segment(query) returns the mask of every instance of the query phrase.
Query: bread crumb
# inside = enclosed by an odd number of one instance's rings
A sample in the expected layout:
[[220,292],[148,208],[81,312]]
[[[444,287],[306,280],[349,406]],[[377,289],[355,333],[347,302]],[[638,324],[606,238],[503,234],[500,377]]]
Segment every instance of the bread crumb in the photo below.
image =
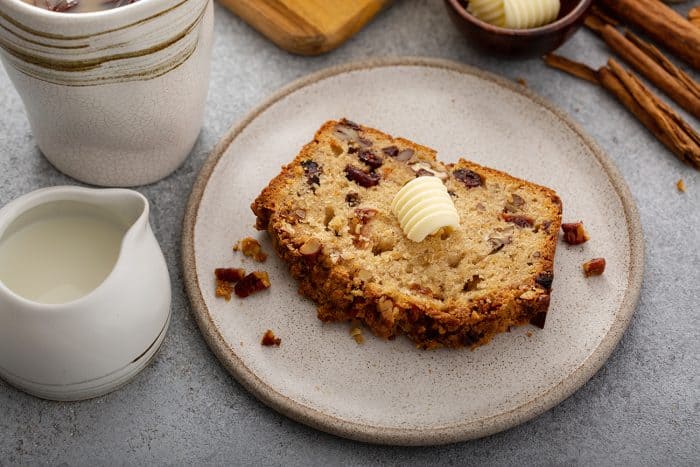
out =
[[679,179],[676,184],[678,191],[685,193],[686,191],[686,187],[683,179]]
[[216,292],[215,290],[216,297],[223,297],[226,301],[230,301],[231,299],[233,288],[233,284],[229,282],[217,279],[216,282]]
[[268,329],[264,334],[262,337],[261,341],[261,345],[266,346],[275,346],[279,347],[281,343],[281,339],[275,336],[275,335],[273,331]]
[[360,344],[364,343],[364,338],[362,334],[362,330],[358,327],[360,322],[356,321],[356,320],[352,322],[352,326],[350,329],[350,334],[356,342],[358,344]]
[[233,247],[233,251],[240,251],[246,256],[253,258],[255,261],[262,262],[266,261],[267,257],[267,254],[263,252],[260,243],[255,239],[251,237],[245,237],[237,242]]
[[527,337],[532,337],[533,333],[531,331],[527,331],[526,333]]
[[522,86],[525,87],[527,87],[527,82],[524,78],[520,77],[518,77],[517,79],[516,77],[516,82]]

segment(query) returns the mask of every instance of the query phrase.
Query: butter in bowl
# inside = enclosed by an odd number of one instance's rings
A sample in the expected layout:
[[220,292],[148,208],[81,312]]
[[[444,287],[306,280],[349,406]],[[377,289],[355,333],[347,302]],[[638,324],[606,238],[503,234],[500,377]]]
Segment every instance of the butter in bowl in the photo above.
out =
[[509,57],[524,58],[541,56],[561,46],[582,24],[588,10],[592,4],[592,0],[444,0],[447,8],[454,23],[467,39],[469,43],[487,52]]

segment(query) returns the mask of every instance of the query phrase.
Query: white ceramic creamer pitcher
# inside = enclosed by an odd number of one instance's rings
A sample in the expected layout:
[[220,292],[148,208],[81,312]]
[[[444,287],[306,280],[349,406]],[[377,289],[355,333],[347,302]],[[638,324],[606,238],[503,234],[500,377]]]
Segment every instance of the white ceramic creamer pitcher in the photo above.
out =
[[145,197],[134,191],[122,189],[99,190],[76,187],[53,187],[32,192],[13,201],[0,210],[0,377],[15,386],[39,397],[58,400],[80,400],[104,394],[127,382],[149,363],[162,342],[170,320],[171,285],[164,257],[149,224],[149,204]]

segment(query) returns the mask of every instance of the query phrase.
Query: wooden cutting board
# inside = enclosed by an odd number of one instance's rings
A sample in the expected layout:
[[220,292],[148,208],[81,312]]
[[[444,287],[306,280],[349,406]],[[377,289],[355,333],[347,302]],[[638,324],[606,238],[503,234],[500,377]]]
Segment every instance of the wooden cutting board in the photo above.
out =
[[337,47],[357,32],[392,0],[218,0],[225,6],[280,47],[290,52],[305,55],[317,55],[331,50]]

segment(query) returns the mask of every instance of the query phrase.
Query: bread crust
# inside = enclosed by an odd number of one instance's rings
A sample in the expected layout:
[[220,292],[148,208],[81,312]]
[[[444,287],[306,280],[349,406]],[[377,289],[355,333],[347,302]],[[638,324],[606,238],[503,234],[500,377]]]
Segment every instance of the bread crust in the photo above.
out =
[[[497,334],[508,330],[512,327],[532,322],[542,327],[550,300],[553,263],[561,219],[561,201],[555,192],[551,189],[518,179],[508,174],[461,159],[455,164],[442,164],[436,161],[434,150],[401,138],[393,138],[376,130],[358,125],[359,133],[369,139],[389,139],[400,148],[410,148],[420,155],[422,161],[430,161],[452,173],[459,169],[471,170],[500,183],[515,184],[539,196],[549,217],[532,274],[517,284],[493,290],[465,302],[445,300],[438,305],[400,290],[389,289],[373,281],[362,281],[355,271],[338,263],[325,247],[311,255],[302,254],[299,250],[308,239],[308,235],[301,235],[293,228],[295,207],[294,196],[288,191],[304,174],[302,163],[314,157],[318,158],[320,145],[332,140],[333,130],[344,124],[345,120],[326,122],[317,132],[313,141],[304,146],[297,157],[283,168],[250,206],[257,217],[256,228],[267,231],[277,254],[288,264],[291,275],[299,282],[299,292],[316,303],[320,320],[327,322],[359,320],[377,336],[388,339],[404,334],[421,348],[450,347],[476,347],[487,343]],[[545,229],[542,225],[533,228]]]

